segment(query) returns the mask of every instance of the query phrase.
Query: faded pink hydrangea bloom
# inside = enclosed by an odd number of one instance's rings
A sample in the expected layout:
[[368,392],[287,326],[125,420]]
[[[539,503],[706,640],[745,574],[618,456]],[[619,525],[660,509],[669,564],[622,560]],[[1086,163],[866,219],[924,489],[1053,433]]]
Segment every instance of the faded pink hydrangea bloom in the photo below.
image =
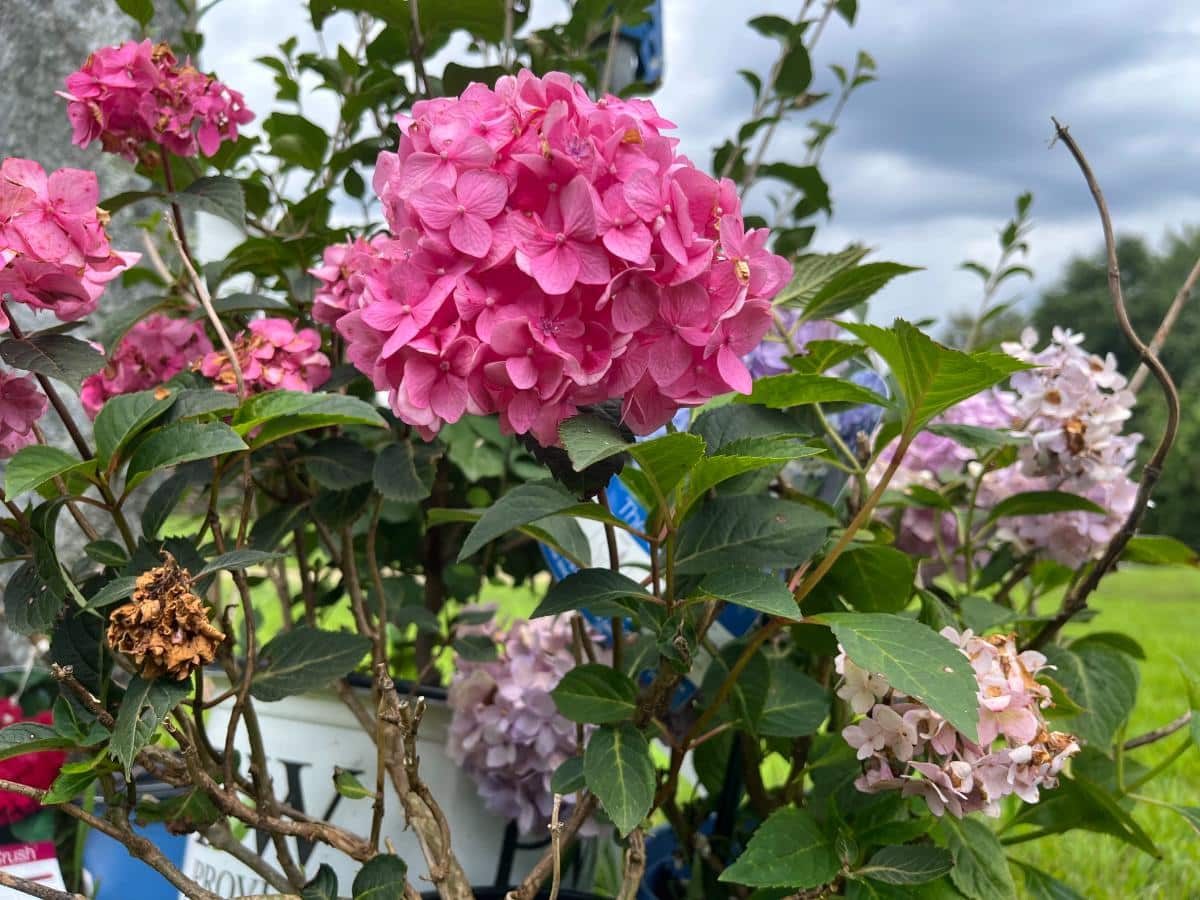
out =
[[[477,630],[495,639],[500,646],[499,658],[488,663],[457,658],[449,693],[452,718],[447,741],[447,753],[474,780],[489,810],[505,819],[515,821],[522,834],[543,834],[550,821],[552,802],[551,777],[560,765],[580,752],[575,724],[559,714],[551,693],[564,675],[576,665],[572,652],[572,630],[567,616],[514,622],[506,632],[489,623]],[[563,817],[570,817],[569,801]]]
[[154,388],[173,377],[213,349],[202,322],[154,314],[135,324],[121,340],[105,368],[84,380],[80,394],[82,404],[89,417],[94,418],[108,399],[115,396]]
[[59,94],[68,101],[67,112],[74,129],[73,142],[82,148],[98,139],[105,151],[119,154],[132,161],[156,162],[160,145],[177,156],[214,155],[223,141],[236,141],[239,127],[254,119],[240,93],[195,69],[187,58],[180,64],[167,44],[147,40],[98,49],[90,55],[81,69],[66,78],[66,91]]
[[[61,321],[77,320],[93,311],[107,283],[140,259],[140,254],[112,251],[106,229],[108,214],[97,208],[99,189],[95,172],[64,168],[48,175],[37,162],[13,157],[0,162],[0,296],[11,295],[12,299],[38,309],[51,310]],[[8,317],[0,306],[0,330],[10,327]]]
[[398,152],[380,154],[374,180],[390,227],[391,237],[332,249],[314,274],[323,282],[318,305],[324,320],[336,319],[351,361],[385,391],[396,414],[428,437],[465,414],[498,414],[507,433],[530,433],[543,444],[557,444],[557,425],[583,407],[622,397],[624,422],[639,434],[651,433],[678,410],[732,390],[749,392],[751,376],[741,358],[758,345],[771,323],[770,300],[790,277],[790,264],[766,250],[767,230],[745,231],[732,181],[718,182],[696,169],[661,131],[672,126],[644,100],[592,99],[568,76],[557,72],[540,78],[525,70],[489,86],[472,83],[460,97],[421,101],[400,122],[403,135]]
[[[248,393],[256,393],[279,389],[306,392],[311,392],[327,381],[331,371],[330,360],[321,350],[321,336],[312,328],[297,329],[293,323],[285,319],[270,318],[251,321],[247,331],[238,334],[233,342]],[[227,355],[223,350],[213,350],[194,364],[194,368],[215,382],[217,389],[229,392],[237,392],[236,375]]]
[[0,370],[0,458],[5,459],[10,457],[23,447],[36,442],[33,424],[44,415],[48,405],[47,398],[42,394],[33,378],[28,376],[20,376],[8,371]]
[[1050,689],[1036,680],[1037,673],[1046,668],[1046,657],[1034,651],[1018,652],[1012,634],[981,637],[947,628],[940,632],[970,660],[978,685],[979,715],[978,742],[969,740],[925,704],[889,687],[882,677],[862,670],[840,649],[834,665],[843,680],[837,691],[863,717],[844,728],[841,734],[864,763],[863,773],[854,783],[861,792],[876,793],[892,789],[923,798],[934,816],[949,812],[957,818],[980,809],[990,816],[999,816],[1001,799],[1015,792],[1024,802],[1038,802],[1039,790],[1053,788],[1066,761],[1081,749],[1072,735],[1048,731],[1042,710],[1051,705]]

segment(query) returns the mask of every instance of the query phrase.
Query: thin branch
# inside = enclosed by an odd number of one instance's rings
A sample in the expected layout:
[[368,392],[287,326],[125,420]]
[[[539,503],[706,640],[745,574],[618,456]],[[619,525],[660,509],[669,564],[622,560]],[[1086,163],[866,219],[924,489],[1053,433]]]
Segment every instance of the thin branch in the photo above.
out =
[[[1196,284],[1200,277],[1200,260],[1197,260],[1172,302],[1149,345],[1150,352],[1157,357],[1174,327]],[[1149,370],[1145,363],[1141,363],[1129,383],[1128,389],[1136,395],[1149,375]]]
[[[545,879],[549,876],[554,865],[553,858],[553,847],[546,850],[530,872],[518,887],[506,895],[506,900],[531,900],[538,892]],[[577,804],[571,818],[563,829],[560,839],[560,848],[569,847],[579,830],[591,815],[597,804],[597,798],[589,792]]]
[[608,93],[612,78],[621,24],[621,16],[614,13],[607,44],[607,50],[604,68],[602,74],[601,80],[598,86],[598,95],[602,97]]
[[628,837],[629,845],[626,852],[624,877],[617,896],[617,900],[636,900],[637,895],[646,869],[646,853],[644,832],[641,828],[635,828]]
[[1192,711],[1189,710],[1165,725],[1128,740],[1122,747],[1127,751],[1157,742],[1175,733],[1188,725],[1192,719]]
[[1030,643],[1035,649],[1044,645],[1055,637],[1071,618],[1086,607],[1088,598],[1117,561],[1125,547],[1136,532],[1151,498],[1152,491],[1160,476],[1164,462],[1176,438],[1180,419],[1180,403],[1177,388],[1168,371],[1141,339],[1129,320],[1121,284],[1115,238],[1110,215],[1103,193],[1084,154],[1067,129],[1053,118],[1057,138],[1065,144],[1079,167],[1096,203],[1104,236],[1108,269],[1108,285],[1117,321],[1124,336],[1161,385],[1167,403],[1167,423],[1155,451],[1143,468],[1135,503],[1120,529],[1109,542],[1099,560],[1068,592],[1058,613]]
[[83,894],[70,893],[47,887],[36,882],[21,878],[0,869],[0,885],[42,900],[88,900]]
[[283,894],[288,894],[294,889],[283,874],[269,865],[261,856],[236,838],[224,819],[204,830],[204,838],[215,848],[229,854],[263,878],[265,882]]
[[430,97],[428,78],[424,65],[425,44],[421,29],[419,15],[419,3],[414,1],[408,3],[410,14],[410,52],[414,69],[415,85],[423,98]]
[[561,884],[561,839],[563,827],[560,821],[561,806],[563,798],[561,794],[555,793],[553,796],[551,821],[549,827],[551,838],[551,851],[553,859],[552,879],[550,892],[548,900],[557,900]]

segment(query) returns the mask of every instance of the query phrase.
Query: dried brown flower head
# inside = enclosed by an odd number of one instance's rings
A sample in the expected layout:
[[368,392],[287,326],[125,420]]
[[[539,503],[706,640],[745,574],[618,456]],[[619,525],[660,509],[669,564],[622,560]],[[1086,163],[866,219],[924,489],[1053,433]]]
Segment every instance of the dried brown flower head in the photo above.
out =
[[112,649],[132,657],[144,678],[151,679],[166,676],[183,681],[196,669],[213,661],[218,646],[226,636],[209,621],[207,610],[201,598],[192,592],[190,576],[167,551],[163,551],[163,564],[138,576],[132,600],[112,612],[106,638]]

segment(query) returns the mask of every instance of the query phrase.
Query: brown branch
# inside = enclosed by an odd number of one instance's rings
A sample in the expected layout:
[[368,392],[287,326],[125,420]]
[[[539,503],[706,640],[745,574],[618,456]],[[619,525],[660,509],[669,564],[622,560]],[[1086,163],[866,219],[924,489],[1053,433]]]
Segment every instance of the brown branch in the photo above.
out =
[[430,97],[428,78],[424,65],[425,44],[420,25],[418,2],[409,2],[410,16],[410,53],[414,70],[415,86],[423,98]]
[[[1157,357],[1174,327],[1196,284],[1200,277],[1200,260],[1197,260],[1172,302],[1149,345],[1150,352]],[[1129,383],[1128,389],[1136,396],[1149,374],[1149,370],[1145,363],[1141,363]]]
[[88,900],[83,894],[70,893],[47,887],[36,882],[20,878],[0,869],[0,885],[42,900]]
[[1167,737],[1186,727],[1192,721],[1193,713],[1189,710],[1167,724],[1131,739],[1124,744],[1122,749],[1127,751],[1151,744]]
[[282,894],[288,894],[293,890],[293,886],[282,873],[272,867],[258,854],[245,845],[234,836],[226,821],[222,820],[206,829],[203,836],[215,848],[229,854],[263,878],[265,882]]
[[1100,558],[1092,567],[1069,591],[1056,615],[1031,642],[1033,649],[1043,646],[1056,636],[1071,618],[1086,607],[1088,598],[1106,574],[1113,568],[1125,547],[1136,532],[1151,498],[1152,491],[1161,474],[1163,465],[1177,435],[1180,417],[1180,403],[1177,389],[1168,371],[1141,339],[1129,320],[1122,288],[1114,232],[1107,204],[1101,189],[1084,154],[1067,129],[1053,118],[1057,138],[1064,143],[1074,158],[1082,173],[1095,201],[1103,230],[1108,270],[1108,285],[1117,322],[1127,342],[1132,346],[1161,385],[1167,405],[1167,422],[1156,449],[1143,468],[1135,503],[1120,529],[1109,542]]
[[57,663],[51,663],[51,674],[54,679],[67,688],[79,699],[83,706],[87,709],[107,728],[111,731],[115,726],[115,719],[91,693],[85,686],[80,683],[74,675],[72,666],[62,666]]
[[635,828],[630,834],[628,839],[629,843],[625,858],[625,870],[623,880],[617,896],[617,900],[635,900],[646,869],[646,853],[644,833],[641,828]]
[[[506,895],[506,900],[531,900],[537,894],[546,878],[551,875],[554,864],[552,846],[541,857],[518,887]],[[563,828],[559,847],[569,847],[580,829],[597,806],[597,798],[592,794],[585,794],[577,804],[571,818]]]

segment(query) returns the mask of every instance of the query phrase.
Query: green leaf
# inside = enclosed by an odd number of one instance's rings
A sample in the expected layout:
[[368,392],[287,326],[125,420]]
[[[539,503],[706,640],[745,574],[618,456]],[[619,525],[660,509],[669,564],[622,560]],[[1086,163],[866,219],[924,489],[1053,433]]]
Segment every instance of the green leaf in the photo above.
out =
[[992,522],[1000,518],[1014,516],[1037,515],[1080,511],[1105,515],[1107,511],[1093,502],[1076,494],[1059,491],[1047,490],[1024,492],[1012,495],[999,502],[990,510],[987,521]]
[[857,323],[842,323],[844,327],[869,345],[885,359],[897,381],[907,406],[906,428],[913,434],[938,414],[1004,379],[1013,372],[1028,367],[1011,357],[992,353],[967,354],[938,344],[910,323],[898,318],[892,329]]
[[193,581],[213,573],[224,570],[238,570],[269,561],[282,558],[284,554],[273,552],[266,552],[254,549],[237,549],[220,555],[210,560],[197,572],[192,574]]
[[272,155],[286,163],[314,171],[321,169],[329,143],[329,138],[325,130],[302,116],[275,112],[265,120],[262,127],[270,138]]
[[1170,808],[1183,817],[1191,828],[1200,836],[1200,807],[1190,806],[1171,805]]
[[829,625],[851,661],[871,672],[883,674],[894,688],[923,702],[946,719],[970,740],[976,741],[979,716],[977,695],[978,685],[969,661],[949,640],[919,622],[896,615],[856,613],[826,613],[816,616],[817,620]]
[[232,424],[235,431],[244,436],[259,429],[250,439],[252,447],[257,448],[294,433],[334,425],[358,425],[386,427],[386,423],[373,406],[352,396],[319,392],[269,391],[249,398],[234,415]]
[[763,737],[781,737],[790,738],[813,734],[826,718],[829,711],[829,698],[824,688],[793,663],[784,658],[769,659],[770,686],[761,715],[758,731]]
[[849,604],[860,611],[872,613],[897,613],[907,605],[912,593],[916,570],[916,560],[905,553],[891,546],[867,544],[850,547],[835,562],[821,584],[836,591]]
[[797,621],[801,618],[799,608],[791,592],[779,576],[762,570],[743,567],[723,567],[706,576],[700,584],[700,592],[727,602],[770,615]]
[[178,471],[156,487],[146,502],[141,515],[141,523],[144,537],[149,540],[155,538],[178,503],[193,481],[192,473],[185,471]]
[[779,63],[775,85],[776,90],[781,96],[794,97],[804,93],[812,81],[812,69],[808,51],[802,40],[796,40],[787,50]]
[[217,216],[239,227],[244,227],[246,214],[243,186],[235,179],[227,176],[217,175],[197,178],[184,191],[175,193],[172,199],[183,206]]
[[42,803],[47,806],[56,804],[67,803],[84,793],[97,779],[97,773],[95,767],[89,765],[86,769],[72,770],[65,766],[61,771],[47,791]]
[[578,416],[560,423],[559,430],[560,438],[576,470],[581,471],[605,459],[627,453],[636,460],[652,486],[659,501],[663,502],[683,477],[703,456],[705,444],[702,438],[695,434],[680,432],[637,443],[629,443],[617,428],[602,422],[592,416]]
[[[720,710],[720,721],[730,718],[739,720],[741,728],[757,734],[770,688],[770,666],[764,653],[760,651],[753,654],[732,684],[727,700],[729,708]],[[745,648],[745,641],[736,641],[725,645],[712,659],[701,682],[700,691],[709,703],[714,702],[722,685],[731,677],[733,668]]]
[[954,859],[950,852],[939,847],[910,845],[900,846],[883,846],[872,855],[867,865],[851,873],[855,877],[865,877],[888,884],[899,885],[923,884],[950,872],[954,865]]
[[786,373],[757,379],[750,395],[738,397],[734,402],[756,404],[775,409],[784,409],[816,403],[847,402],[889,406],[890,401],[873,391],[849,381],[823,375],[803,373]]
[[355,877],[352,888],[353,900],[396,900],[405,896],[407,865],[402,859],[392,854],[381,854],[368,861]]
[[104,539],[90,542],[84,548],[86,555],[92,560],[105,566],[120,567],[128,563],[128,556],[123,547],[113,541]]
[[353,671],[370,647],[369,639],[360,635],[343,632],[326,631],[309,626],[299,626],[275,637],[262,648],[251,684],[251,693],[255,699],[265,702],[273,702],[296,694],[318,690]]
[[5,473],[5,493],[9,500],[36,489],[54,479],[75,472],[89,472],[95,468],[95,460],[82,461],[76,456],[56,447],[34,444],[22,448],[8,461]]
[[773,302],[777,305],[803,308],[809,304],[822,288],[838,275],[857,265],[869,252],[867,248],[859,246],[850,246],[845,250],[832,254],[806,254],[796,259],[791,280]]
[[[749,438],[730,446],[728,454],[725,450],[711,456],[703,457],[694,467],[684,482],[677,508],[677,516],[681,517],[712,488],[737,476],[766,468],[781,467],[790,461],[819,455],[825,452],[822,448],[809,446],[794,437],[776,438]],[[743,454],[743,447],[747,450],[753,450],[761,455]],[[737,456],[732,452],[733,448],[738,450]]]
[[336,792],[347,799],[356,800],[375,796],[374,791],[370,790],[364,786],[351,771],[338,767],[334,771],[333,780]]
[[155,733],[172,709],[190,695],[192,687],[190,680],[177,681],[164,678],[146,680],[135,674],[126,690],[119,707],[108,752],[120,765],[126,775],[130,772],[139,751],[149,744]]
[[586,787],[586,783],[583,768],[583,759],[580,755],[566,759],[555,771],[551,781],[551,792],[566,795],[577,793]]
[[425,444],[418,448],[410,441],[406,440],[385,446],[379,453],[376,459],[373,474],[376,490],[387,499],[399,502],[418,503],[430,495],[435,474],[434,457]]
[[122,576],[112,580],[99,589],[87,602],[87,609],[101,609],[122,601],[131,596],[135,589],[137,580],[135,576]]
[[101,467],[108,467],[110,463],[130,441],[136,437],[171,407],[175,400],[174,393],[164,397],[156,397],[157,391],[149,390],[113,397],[107,400],[96,417],[93,425],[96,444],[96,453]]
[[27,636],[48,631],[63,608],[63,598],[50,589],[46,582],[39,574],[34,562],[29,561],[22,564],[10,577],[4,591],[5,624],[16,633]]
[[805,890],[833,882],[839,870],[838,860],[833,848],[808,810],[785,806],[772,814],[753,834],[745,850],[719,877],[719,882],[741,884],[751,887],[782,888]]
[[0,729],[0,760],[44,750],[76,748],[77,741],[58,734],[52,726],[34,722],[20,722]]
[[[294,314],[291,306],[284,300],[263,295],[240,292],[236,292],[225,296],[214,298],[212,304],[215,311],[220,315],[260,310],[274,311],[283,314]],[[195,318],[202,318],[205,314],[202,309],[193,314]]]
[[361,444],[348,438],[339,436],[325,439],[303,453],[305,467],[316,482],[323,487],[338,490],[345,490],[371,480],[376,456]]
[[1030,900],[1086,900],[1068,885],[1041,870],[1022,862],[1017,861],[1022,874],[1025,893]]
[[945,816],[941,823],[948,847],[954,856],[954,866],[949,875],[956,888],[970,900],[1016,900],[1016,889],[1003,848],[989,827],[978,819],[968,818],[960,820]]
[[826,282],[804,306],[800,321],[807,321],[823,318],[829,318],[863,303],[889,283],[895,277],[916,271],[920,268],[889,262],[869,263],[839,272]]
[[135,20],[144,31],[153,18],[154,14],[153,0],[117,0],[117,5],[120,10]]
[[609,569],[584,568],[551,585],[545,596],[530,617],[535,618],[556,615],[566,612],[586,609],[594,615],[605,617],[636,615],[638,611],[638,604],[649,596],[643,587],[631,578]]
[[715,454],[751,438],[802,438],[810,436],[801,429],[795,419],[785,413],[756,406],[731,404],[706,411],[697,417],[690,430],[704,439],[708,453]]
[[754,496],[716,497],[703,503],[680,528],[677,543],[676,569],[679,574],[705,574],[729,565],[762,568],[794,567],[804,562],[820,548],[833,521],[808,506],[779,499]]
[[483,513],[479,520],[468,534],[458,554],[458,562],[464,561],[491,541],[521,526],[528,525],[577,505],[577,499],[549,480],[522,484],[503,495]]
[[1129,716],[1136,702],[1139,680],[1139,670],[1136,662],[1124,653],[1102,643],[1094,643],[1068,649],[1055,646],[1046,648],[1047,659],[1058,669],[1053,675],[1074,702],[1084,710],[1081,714],[1057,720],[1057,726],[1076,735],[1084,742],[1101,750],[1107,750],[1119,729]]
[[593,733],[586,747],[583,766],[587,786],[596,796],[623,838],[645,819],[653,803],[656,784],[654,767],[646,738],[632,724],[624,723],[619,725],[603,725]]
[[1126,546],[1120,560],[1150,565],[1185,565],[1194,567],[1200,564],[1200,560],[1195,551],[1181,541],[1166,535],[1143,535],[1134,536]]
[[212,414],[226,414],[239,408],[237,398],[232,394],[212,389],[186,389],[178,392],[174,405],[168,410],[167,418],[170,422]]
[[105,357],[87,342],[64,334],[49,332],[39,332],[19,339],[11,338],[0,342],[0,358],[10,366],[50,377],[61,381],[78,390],[83,380],[105,366]]
[[339,900],[338,893],[338,881],[336,873],[329,865],[322,863],[316,874],[300,891],[300,900]]
[[146,437],[139,445],[131,457],[126,477],[127,490],[144,480],[153,471],[185,462],[215,457],[248,449],[242,439],[228,426],[220,422],[201,423],[188,421],[182,421],[165,426]]
[[632,717],[636,707],[637,687],[629,677],[605,665],[590,663],[577,666],[566,673],[551,693],[559,713],[571,721],[586,724],[600,724],[620,722]]
[[930,423],[925,430],[931,433],[951,439],[963,446],[973,450],[981,456],[988,451],[1028,442],[1027,438],[1015,435],[1010,431],[999,429],[953,423]]
[[1043,798],[1036,807],[1027,808],[1029,824],[1041,825],[1050,833],[1064,832],[1078,828],[1098,833],[1111,835],[1157,859],[1163,856],[1149,836],[1106,788],[1076,772],[1071,776],[1060,776],[1059,786]]
[[1183,677],[1190,710],[1192,714],[1189,726],[1189,732],[1193,742],[1200,750],[1200,679],[1193,670],[1180,661],[1179,666]]

